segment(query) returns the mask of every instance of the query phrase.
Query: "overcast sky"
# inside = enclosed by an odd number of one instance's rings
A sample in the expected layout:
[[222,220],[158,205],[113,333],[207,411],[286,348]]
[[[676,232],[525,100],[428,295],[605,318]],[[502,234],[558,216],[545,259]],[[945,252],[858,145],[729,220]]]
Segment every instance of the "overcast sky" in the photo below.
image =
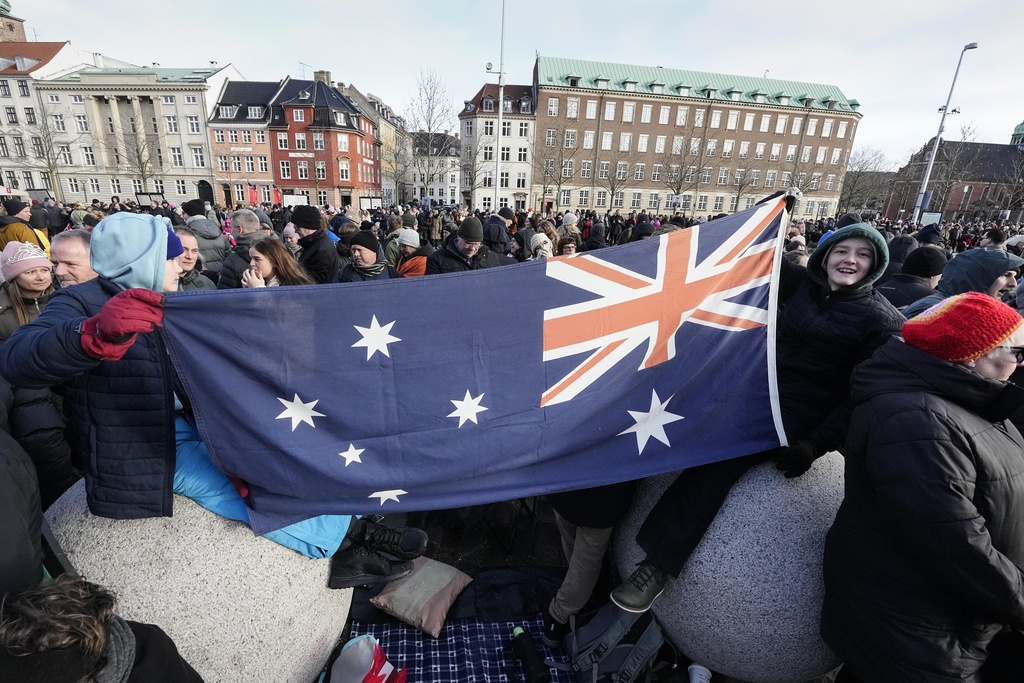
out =
[[[980,47],[965,54],[951,106],[962,113],[947,118],[944,138],[960,139],[962,125],[974,126],[976,141],[1007,144],[1014,127],[1024,119],[1024,78],[1021,67],[1024,3],[1019,0],[933,0],[928,3],[894,0],[823,3],[817,1],[607,0],[506,0],[505,53],[507,84],[530,84],[536,52],[549,56],[717,72],[832,84],[861,103],[862,120],[854,147],[881,148],[894,163],[901,163],[935,134],[962,46],[975,41]],[[146,9],[135,0],[92,0],[86,7],[78,0],[12,0],[12,14],[25,19],[29,37],[49,41],[71,40],[76,47],[143,65],[192,67],[231,62],[250,80],[276,80],[288,75],[310,77],[313,69],[330,69],[332,78],[383,98],[399,115],[407,111],[420,67],[436,70],[446,79],[454,104],[460,107],[488,80],[485,63],[499,64],[501,0],[451,0],[447,2],[311,0],[294,4],[265,1],[182,0]]]

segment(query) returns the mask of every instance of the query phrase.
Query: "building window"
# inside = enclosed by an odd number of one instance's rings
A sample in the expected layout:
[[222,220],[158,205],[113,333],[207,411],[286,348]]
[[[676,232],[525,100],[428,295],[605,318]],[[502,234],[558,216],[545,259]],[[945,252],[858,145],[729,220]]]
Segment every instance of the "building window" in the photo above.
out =
[[82,147],[83,161],[84,166],[95,166],[96,164],[95,155],[92,147]]
[[649,199],[648,208],[654,209],[658,209],[660,204],[660,198],[658,193],[650,193]]
[[255,172],[255,162],[253,156],[246,156],[245,159],[246,172],[251,174]]
[[238,143],[238,131],[233,129],[228,131],[228,139],[230,143],[234,144]]
[[602,140],[601,149],[608,151],[612,149],[613,133],[611,132],[602,132]]
[[558,107],[559,103],[558,98],[549,98],[547,106],[547,116],[557,116],[558,112]]
[[576,130],[566,130],[564,134],[564,147],[569,149],[576,148]]
[[241,173],[241,158],[238,156],[231,156],[232,166],[232,171],[235,173]]
[[582,179],[587,179],[591,178],[592,172],[592,161],[588,160],[581,161],[581,168],[580,170]]
[[200,121],[199,116],[195,115],[187,116],[187,120],[189,133],[201,133]]
[[18,122],[17,112],[15,107],[6,107],[5,110],[7,115],[7,119],[9,123],[13,124],[17,124]]
[[309,180],[309,169],[307,161],[297,161],[297,175],[298,179],[303,180]]
[[610,162],[606,161],[599,161],[599,167],[598,178],[603,180],[609,178],[610,168]]
[[791,135],[800,135],[803,121],[803,117],[794,117],[793,122],[791,129]]
[[620,133],[619,152],[629,152],[631,148],[632,134],[624,132]]
[[0,80],[0,96],[5,97],[11,97],[11,92],[8,80],[4,79],[5,80]]
[[574,175],[574,159],[563,160],[562,169],[562,178],[572,178]]
[[705,167],[701,169],[700,182],[706,184],[711,182],[711,175],[712,169],[709,167]]
[[712,139],[707,141],[706,148],[706,156],[710,157],[714,157],[717,152],[717,140]]
[[54,114],[52,116],[54,124],[55,131],[60,132],[66,132],[66,125],[63,114]]
[[622,123],[632,123],[634,120],[635,106],[635,102],[623,102],[622,119]]
[[489,96],[482,99],[482,110],[485,112],[494,112],[494,99]]
[[596,207],[601,208],[607,206],[607,191],[603,190],[597,190],[596,197]]
[[[166,130],[169,133],[179,133],[179,128],[177,118],[175,115],[169,115],[165,116],[164,115]],[[76,120],[78,117],[76,115]]]
[[280,175],[282,179],[291,179],[291,162],[283,159],[280,163]]
[[346,181],[350,180],[350,162],[346,160],[339,163],[339,178]]
[[704,109],[696,109],[694,117],[694,127],[703,127],[705,124],[705,113],[706,113]]
[[816,134],[818,119],[812,118],[808,120],[807,130],[806,134],[809,136],[813,136]]
[[22,158],[27,157],[26,149],[24,143],[23,138],[19,136],[13,137],[15,152],[17,157]]
[[[677,136],[673,136],[672,153],[674,155],[682,154],[684,140],[683,136]],[[699,153],[699,146],[700,142],[698,138],[694,138],[692,142],[697,145],[697,150]],[[691,148],[694,146],[691,143]]]
[[825,186],[825,190],[830,191],[834,190],[835,182],[835,175],[830,174],[826,176]]
[[839,138],[845,138],[847,133],[848,126],[848,122],[844,121],[840,121],[837,128],[836,137]]
[[776,120],[775,133],[780,135],[785,134],[788,123],[788,115],[778,115]]
[[502,121],[502,137],[511,137],[511,121]]
[[162,97],[163,104],[174,104],[175,102],[175,97],[171,95],[166,95]]
[[716,129],[720,127],[721,121],[722,112],[719,110],[715,110],[711,112],[710,127]]
[[500,148],[500,153],[501,161],[507,162],[510,161],[510,147],[504,146]]
[[613,202],[612,204],[613,208],[622,208],[624,205],[624,191],[616,191],[613,196]]
[[645,163],[638,163],[634,165],[635,172],[634,173],[634,180],[639,181],[643,181],[645,176]]
[[32,137],[32,143],[33,153],[36,158],[42,158],[44,155],[44,148],[43,139],[40,137]]
[[730,173],[728,168],[720,168],[717,184],[720,185],[728,185]]
[[529,122],[520,122],[519,129],[519,137],[529,137]]
[[605,107],[605,114],[604,119],[607,121],[615,121],[616,102],[606,102]]
[[483,161],[494,161],[494,147],[489,145],[483,147]]
[[183,167],[184,165],[182,149],[181,147],[168,147],[171,155],[171,165],[174,167]]
[[776,178],[776,171],[772,170],[768,170],[765,175],[765,180],[764,187],[767,189],[773,188],[775,186]]
[[637,153],[646,153],[648,150],[648,144],[649,136],[646,134],[640,134],[638,137]]
[[300,150],[306,150],[307,148],[306,133],[295,133],[295,149]]
[[665,152],[667,137],[663,135],[656,136],[655,149],[655,154],[662,154]]
[[485,195],[487,196],[482,197],[482,208],[485,210],[490,210],[492,207],[492,197],[489,195]]
[[520,101],[520,113],[527,114],[531,113],[531,100],[525,98]]
[[783,189],[791,187],[791,180],[792,176],[791,172],[783,172],[781,179],[781,183],[780,184]]
[[260,173],[269,173],[268,157],[264,155],[260,155],[258,158],[259,170]]
[[191,150],[193,157],[193,161],[194,167],[199,168],[205,167],[205,158],[204,149],[199,146],[192,146]]
[[72,103],[83,103],[84,99],[82,95],[72,95],[71,94],[70,99]]
[[731,140],[725,140],[723,144],[722,158],[731,158],[733,150],[734,142]]
[[816,174],[812,174],[811,181],[809,187],[810,190],[816,190],[819,188],[821,180],[821,174],[814,173]]
[[266,141],[266,136],[265,131],[261,130],[257,130],[255,133],[255,139],[256,143],[264,144]]
[[524,147],[518,147],[518,152],[517,161],[524,162],[528,161],[528,148]]
[[751,172],[750,181],[750,187],[757,187],[760,181],[761,171],[759,170],[755,170]]
[[289,140],[287,132],[278,132],[277,137],[278,149],[283,150],[287,150],[289,147]]
[[[73,161],[72,160],[70,146],[66,145],[60,145],[58,148],[58,161],[63,165],[72,165]],[[9,154],[5,138],[0,137],[0,156],[7,157]]]
[[597,100],[588,100],[586,108],[586,118],[590,120],[595,120],[597,117],[597,108],[598,104]]
[[771,149],[770,158],[769,156],[770,161],[779,161],[781,157],[781,143],[774,143]]
[[567,98],[566,118],[573,119],[578,118],[579,98],[572,98]]
[[516,189],[526,189],[526,172],[517,172]]
[[225,143],[225,138],[224,131],[219,129],[214,131],[215,143]]
[[834,119],[825,119],[823,124],[821,137],[827,138],[831,136],[832,131],[834,123]]
[[319,151],[325,150],[325,139],[323,133],[313,133],[313,149]]
[[621,180],[626,180],[628,173],[628,162],[621,161],[617,163],[616,170],[616,179]]
[[489,187],[493,187],[493,171],[487,171],[483,173],[482,186],[486,188]]
[[[71,193],[78,193],[80,189],[79,181],[75,178],[68,178],[68,188]],[[8,171],[9,183],[12,176],[13,176],[13,172]],[[17,181],[11,184],[15,187],[17,187]]]
[[656,182],[661,180],[663,166],[660,164],[653,164],[652,167],[651,180]]
[[52,182],[52,178],[50,172],[40,171],[40,177],[42,186],[46,189],[51,190],[53,189]]
[[631,208],[636,209],[641,207],[642,193],[640,192],[633,192],[631,199]]
[[831,165],[835,165],[839,164],[842,154],[842,148],[834,148],[833,151],[830,163]]
[[305,111],[302,109],[293,109],[293,122],[305,122]]

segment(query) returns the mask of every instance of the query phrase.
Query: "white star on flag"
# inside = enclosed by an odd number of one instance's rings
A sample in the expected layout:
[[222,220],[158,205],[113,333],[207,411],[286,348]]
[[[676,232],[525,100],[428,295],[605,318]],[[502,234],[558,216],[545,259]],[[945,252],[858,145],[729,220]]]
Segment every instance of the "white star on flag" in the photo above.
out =
[[354,444],[350,444],[347,451],[338,454],[346,460],[345,467],[349,466],[353,462],[357,462],[362,463],[360,456],[365,449],[355,449]]
[[633,411],[627,411],[632,418],[636,421],[635,425],[618,434],[623,435],[635,432],[639,451],[641,455],[650,437],[654,438],[667,446],[671,445],[664,429],[666,425],[685,418],[669,412],[665,409],[674,396],[670,396],[666,401],[661,402],[656,392],[652,389],[652,398],[649,412]]
[[303,403],[295,393],[293,400],[289,401],[279,397],[278,400],[287,408],[275,419],[282,419],[291,418],[291,430],[294,431],[300,423],[306,423],[315,428],[313,418],[317,416],[323,417],[325,415],[312,409],[318,404],[318,399],[308,403]]
[[380,499],[380,505],[382,506],[386,501],[391,500],[395,502],[399,502],[399,495],[407,495],[407,492],[401,489],[391,490],[375,492],[368,497],[372,498],[376,497]]
[[354,343],[351,347],[365,347],[367,351],[367,360],[371,359],[374,353],[379,352],[390,358],[388,344],[402,340],[390,334],[391,329],[396,322],[395,320],[381,327],[374,314],[369,328],[354,326],[357,331],[362,335],[361,339]]
[[478,397],[473,398],[467,389],[464,400],[450,400],[457,409],[446,417],[453,418],[459,418],[459,428],[463,427],[466,421],[471,421],[475,424],[478,424],[477,414],[489,409],[479,404],[485,394],[481,393]]

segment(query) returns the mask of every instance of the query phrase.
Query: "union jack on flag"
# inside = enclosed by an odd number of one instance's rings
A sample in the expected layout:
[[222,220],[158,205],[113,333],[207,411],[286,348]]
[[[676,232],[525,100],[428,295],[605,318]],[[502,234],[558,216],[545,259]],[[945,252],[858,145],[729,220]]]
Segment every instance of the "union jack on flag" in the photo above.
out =
[[249,483],[248,505],[253,528],[262,533],[313,515],[450,508],[631,480],[777,447],[783,440],[772,362],[775,297],[771,285],[786,224],[783,198],[700,226],[601,251],[467,273],[350,284],[184,293],[168,296],[164,334],[215,465]]

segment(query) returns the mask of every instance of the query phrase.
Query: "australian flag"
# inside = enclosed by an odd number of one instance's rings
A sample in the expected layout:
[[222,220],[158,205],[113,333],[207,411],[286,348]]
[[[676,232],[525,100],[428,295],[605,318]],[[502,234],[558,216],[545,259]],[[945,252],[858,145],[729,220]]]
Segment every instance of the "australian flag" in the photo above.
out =
[[183,293],[168,297],[164,327],[172,355],[215,465],[248,483],[251,524],[259,534],[316,515],[444,509],[626,481],[761,451],[784,444],[774,374],[775,299],[772,284],[785,229],[784,198],[721,219],[635,243],[576,255],[466,273],[346,284]]

